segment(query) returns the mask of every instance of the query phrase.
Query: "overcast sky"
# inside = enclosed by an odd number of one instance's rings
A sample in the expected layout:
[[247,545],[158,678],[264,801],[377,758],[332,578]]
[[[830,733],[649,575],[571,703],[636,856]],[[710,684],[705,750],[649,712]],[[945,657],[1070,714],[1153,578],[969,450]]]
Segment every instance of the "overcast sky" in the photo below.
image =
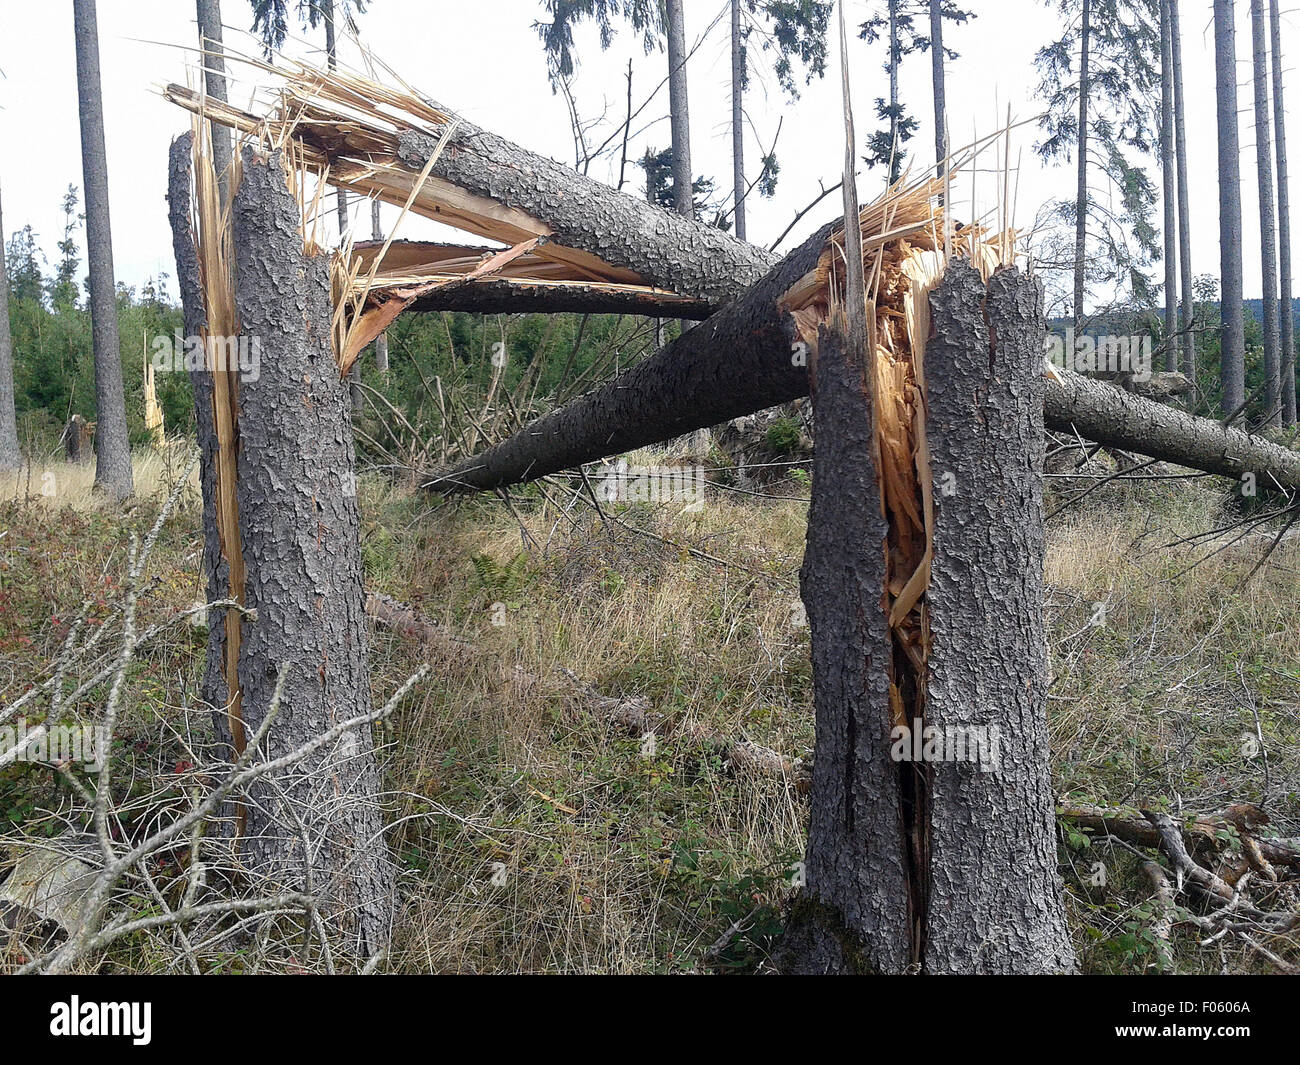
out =
[[[361,39],[413,86],[475,122],[535,151],[573,164],[573,143],[564,100],[550,92],[542,50],[531,24],[543,14],[538,0],[374,0],[360,20]],[[196,38],[193,0],[99,0],[99,25],[114,248],[117,278],[134,287],[158,273],[174,274],[164,201],[169,138],[188,127],[188,116],[158,96],[159,85],[184,80]],[[68,184],[82,186],[71,0],[0,0],[0,175],[6,236],[30,223],[51,261],[63,226],[59,203]],[[947,86],[953,144],[965,143],[1002,125],[1009,104],[1016,119],[1036,115],[1034,53],[1060,32],[1061,15],[1038,0],[965,0],[978,19],[946,30],[946,43],[962,56],[948,63]],[[770,244],[825,183],[837,181],[844,157],[836,45],[832,42],[830,76],[807,87],[795,102],[784,96],[760,54],[758,77],[748,96],[748,161],[755,163],[776,134],[781,173],[774,200],[749,199],[749,239]],[[1210,0],[1182,0],[1194,273],[1219,273],[1213,55]],[[694,171],[730,186],[728,0],[685,0],[688,43],[704,38],[688,64]],[[634,60],[633,93],[638,104],[663,81],[667,59],[661,51],[647,56],[630,32],[622,32],[604,54],[590,28],[579,35],[578,107],[584,119],[608,115],[601,139],[623,119],[627,58]],[[1237,3],[1246,295],[1260,293],[1248,2]],[[846,0],[859,146],[874,126],[872,103],[887,90],[882,47],[857,40],[855,29],[883,0]],[[1032,151],[1034,127],[1017,130],[1011,156],[1021,164],[1016,199],[1019,224],[1030,224],[1040,203],[1072,192],[1072,166],[1043,167]],[[922,126],[909,146],[917,171],[934,163],[928,54],[905,59],[901,94]],[[642,113],[652,123],[635,138],[630,155],[669,143],[665,87]],[[253,53],[248,0],[222,0],[228,44]],[[841,213],[837,193],[810,212],[782,247]],[[1284,15],[1283,48],[1288,57],[1300,54],[1295,15]],[[879,171],[859,175],[860,196],[875,196],[884,181]],[[615,182],[617,157],[596,163],[591,176]],[[439,236],[432,225],[416,219],[399,236]],[[1294,116],[1300,89],[1288,71],[1288,105]],[[994,178],[984,174],[981,210],[991,205]],[[1289,117],[1287,134],[1294,154],[1300,151],[1300,131]],[[641,170],[629,166],[629,191],[642,192]],[[231,101],[246,102],[251,83],[234,84]],[[343,43],[343,62],[359,62],[353,43]],[[969,181],[963,178],[953,198],[969,201]],[[1158,160],[1149,161],[1152,177],[1159,184]],[[305,40],[290,50],[307,54]]]

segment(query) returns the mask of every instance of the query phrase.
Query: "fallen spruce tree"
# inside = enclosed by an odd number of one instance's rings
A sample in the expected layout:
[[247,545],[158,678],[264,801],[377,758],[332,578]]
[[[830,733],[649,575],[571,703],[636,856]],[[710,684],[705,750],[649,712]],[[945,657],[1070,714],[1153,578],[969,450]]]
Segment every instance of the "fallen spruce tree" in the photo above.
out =
[[[243,111],[172,84],[164,91],[169,100],[236,129],[291,139],[307,163],[329,168],[330,181],[512,247],[506,251],[483,249],[475,266],[449,267],[445,245],[406,245],[357,250],[357,280],[350,295],[374,317],[374,327],[356,332],[360,344],[403,309],[505,311],[635,310],[664,317],[714,314],[617,379],[531,424],[497,447],[423,478],[430,491],[483,490],[530,480],[808,395],[807,357],[825,307],[830,248],[844,234],[842,221],[828,224],[784,257],[611,188],[465,121],[443,106],[344,71],[324,71],[293,63],[266,72],[286,81],[282,103],[264,116]],[[1262,487],[1300,488],[1300,454],[1253,434],[1187,413],[1065,370],[1054,370],[1044,389],[1045,425],[1104,445],[1236,479],[1252,473]],[[889,226],[873,230],[873,237],[904,241],[918,231],[940,232],[945,220],[932,206],[944,183],[935,181],[890,191],[874,207]]]

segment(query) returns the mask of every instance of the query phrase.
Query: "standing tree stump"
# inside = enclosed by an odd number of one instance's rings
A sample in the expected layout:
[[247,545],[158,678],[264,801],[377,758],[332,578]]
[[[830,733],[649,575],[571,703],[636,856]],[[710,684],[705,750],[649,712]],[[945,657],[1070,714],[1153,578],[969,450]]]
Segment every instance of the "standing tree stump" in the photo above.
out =
[[79,414],[74,414],[67,423],[64,434],[65,449],[67,461],[71,463],[88,463],[94,456],[94,437],[93,424]]
[[[925,432],[933,512],[930,580],[920,603],[925,635],[922,672],[909,675],[887,614],[886,557],[899,538],[883,502],[868,353],[849,350],[842,316],[823,325],[812,369],[817,444],[802,591],[812,631],[816,742],[805,886],[775,959],[783,971],[807,973],[1033,973],[1074,969],[1057,866],[1046,714],[1047,663],[1042,614],[1043,309],[1041,287],[1012,268],[996,272],[987,286],[967,260],[954,260],[929,298],[930,325],[924,351]],[[899,758],[899,719],[941,736],[950,755],[954,736],[994,736],[979,758]]]

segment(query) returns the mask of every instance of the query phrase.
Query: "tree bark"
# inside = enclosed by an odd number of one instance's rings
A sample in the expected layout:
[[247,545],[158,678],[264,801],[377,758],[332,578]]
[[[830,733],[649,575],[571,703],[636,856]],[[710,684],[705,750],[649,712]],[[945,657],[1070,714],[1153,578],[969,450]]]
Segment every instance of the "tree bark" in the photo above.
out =
[[943,31],[943,0],[930,0],[929,9],[932,70],[933,107],[935,128],[936,174],[941,178],[947,170],[946,160],[949,150],[947,138],[946,90],[944,64]]
[[1242,222],[1241,218],[1235,33],[1233,0],[1213,0],[1216,77],[1216,112],[1218,140],[1221,282],[1221,367],[1222,412],[1225,418],[1236,414],[1245,402],[1243,293],[1242,288]]
[[[203,534],[202,567],[208,605],[230,598],[229,566],[222,549],[217,513],[217,433],[214,420],[212,374],[205,367],[195,367],[189,374],[195,405],[196,443],[200,451],[199,467]],[[201,284],[198,256],[191,224],[193,133],[186,133],[174,140],[170,148],[168,193],[169,219],[186,337],[201,337],[206,329],[206,313]],[[226,634],[226,609],[209,605],[207,611],[208,641],[200,690],[201,701],[211,713],[215,735],[221,752],[227,760],[234,758],[235,744],[228,716],[230,693],[225,676]]]
[[1286,115],[1284,103],[1280,14],[1277,0],[1270,0],[1270,30],[1272,53],[1273,117],[1276,145],[1277,201],[1279,256],[1279,284],[1280,366],[1283,418],[1286,425],[1293,425],[1296,421],[1295,343],[1292,292],[1291,237],[1289,203],[1289,181],[1286,146]]
[[1166,0],[1169,12],[1174,96],[1174,115],[1178,210],[1178,236],[1181,300],[1182,307],[1180,324],[1183,355],[1181,369],[1197,390],[1196,341],[1194,331],[1194,292],[1191,259],[1190,220],[1190,202],[1188,182],[1181,38],[1179,18],[1179,0]]
[[22,465],[22,457],[17,434],[13,353],[9,317],[9,290],[3,238],[3,214],[0,208],[0,470],[16,470]]
[[[247,149],[233,210],[237,310],[246,335],[260,337],[264,355],[259,373],[241,384],[238,498],[249,607],[257,618],[245,621],[239,663],[245,721],[255,731],[270,708],[279,670],[287,670],[279,711],[264,753],[273,758],[295,749],[346,720],[370,713],[371,699],[353,451],[346,388],[339,376],[329,329],[332,313],[327,256],[306,256],[299,231],[300,206],[286,187],[281,152],[264,159]],[[378,803],[379,787],[370,726],[345,733],[290,770],[254,786],[248,806],[246,848],[251,867],[317,895],[331,925],[345,930],[358,956],[367,958],[387,945],[395,885]]]
[[735,223],[735,235],[740,240],[746,240],[743,116],[743,93],[746,74],[746,61],[745,50],[741,35],[741,0],[731,0],[731,58],[732,114],[733,196],[733,211]]
[[120,501],[134,494],[131,455],[127,429],[119,343],[103,119],[96,8],[94,0],[74,0],[74,17],[83,175],[85,190],[87,247],[90,283],[90,304],[96,388],[96,462],[95,488]]
[[[780,304],[785,292],[814,268],[836,223],[830,223],[779,263],[758,283],[709,319],[700,323],[618,378],[538,419],[504,441],[445,470],[423,475],[424,488],[435,493],[487,490],[529,481],[808,395],[809,382],[793,317]],[[1058,369],[1045,386],[1045,418],[1049,428],[1079,434],[1103,444],[1231,477],[1253,472],[1261,483],[1300,489],[1300,454],[1216,421],[1197,417],[1071,372]]]
[[997,754],[992,767],[964,759],[929,764],[929,877],[923,959],[925,971],[939,973],[1027,973],[1071,971],[1076,963],[1067,933],[1058,867],[1046,713],[1048,670],[1042,612],[1044,539],[1042,489],[1044,381],[1040,361],[1045,332],[1041,287],[1015,270],[999,271],[986,287],[973,267],[955,260],[931,300],[931,337],[926,346],[927,431],[932,471],[954,490],[936,490],[933,570],[928,595],[931,641],[924,723],[945,735],[977,729],[995,730]]
[[1262,421],[1264,425],[1280,425],[1282,420],[1280,360],[1280,338],[1277,298],[1277,238],[1274,199],[1274,179],[1271,148],[1267,40],[1268,30],[1263,0],[1251,0],[1252,50],[1258,193],[1261,239],[1263,350],[1265,382],[1265,415]]
[[[196,0],[197,24],[203,63],[206,91],[209,97],[225,102],[227,98],[220,0]],[[230,132],[215,122],[209,122],[214,165],[216,170],[223,204],[229,204],[230,165],[232,157]]]
[[674,199],[676,211],[686,218],[694,218],[693,183],[690,147],[688,94],[686,64],[687,54],[682,0],[665,0],[669,73],[670,117],[672,141]]
[[[823,325],[813,366],[813,400],[818,438],[802,589],[812,631],[816,741],[805,891],[796,903],[776,960],[784,971],[800,973],[1033,973],[1072,972],[1075,962],[1065,923],[1049,774],[1046,713],[1047,666],[1041,607],[1043,552],[1041,350],[1044,329],[1041,288],[1010,269],[996,274],[987,289],[970,264],[955,259],[930,300],[932,329],[925,349],[926,421],[935,503],[931,576],[925,600],[931,641],[915,689],[901,681],[885,609],[887,521],[882,512],[871,390],[865,383],[864,353],[847,351],[840,327]],[[911,759],[897,743],[898,700],[910,728],[995,737],[980,757]]]
[[1073,317],[1076,330],[1082,330],[1084,319],[1085,277],[1088,198],[1087,185],[1088,107],[1090,90],[1090,57],[1092,0],[1083,0],[1082,9],[1077,145],[1078,152],[1076,186],[1076,231],[1073,303]]
[[1178,277],[1176,220],[1177,184],[1174,139],[1172,32],[1169,0],[1160,0],[1161,72],[1161,116],[1160,139],[1162,175],[1164,280],[1165,295],[1164,324],[1165,368],[1170,371],[1178,371]]

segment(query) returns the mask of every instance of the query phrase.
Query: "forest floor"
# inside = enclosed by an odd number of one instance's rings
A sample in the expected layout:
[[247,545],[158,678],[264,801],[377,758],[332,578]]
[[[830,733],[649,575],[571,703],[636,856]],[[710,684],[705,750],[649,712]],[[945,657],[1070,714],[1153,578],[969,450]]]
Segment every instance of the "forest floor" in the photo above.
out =
[[[804,839],[807,799],[787,780],[734,770],[699,732],[751,740],[793,757],[810,755],[813,738],[808,632],[797,597],[809,487],[797,472],[762,498],[722,491],[692,514],[677,506],[607,504],[604,518],[582,503],[563,513],[526,488],[511,507],[488,497],[439,505],[375,479],[362,479],[363,545],[369,587],[408,602],[475,649],[452,668],[434,668],[382,728],[383,755],[404,904],[390,968],[404,972],[608,972],[755,971],[774,940]],[[1253,540],[1194,564],[1213,549],[1178,542],[1240,517],[1212,480],[1110,484],[1050,519],[1046,572],[1054,790],[1073,802],[1203,813],[1266,797],[1274,834],[1300,837],[1300,553],[1290,540],[1248,580],[1268,541]],[[39,494],[40,477],[0,500],[0,707],[48,673],[75,615],[106,619],[121,596],[130,534],[148,530],[175,462],[141,481],[146,498],[127,509]],[[1063,828],[1059,850],[1073,935],[1085,972],[1149,972],[1153,959],[1149,890],[1137,853]],[[120,752],[125,784],[181,770],[176,735],[206,726],[206,715],[190,714],[203,662],[205,632],[180,624],[141,650],[128,674]],[[199,507],[192,490],[158,538],[140,608],[144,625],[201,601]],[[0,770],[0,838],[53,832],[67,786],[43,765],[22,764]],[[1173,967],[1181,972],[1270,971],[1269,962],[1226,940],[1204,947],[1186,930],[1175,932]],[[384,629],[374,631],[372,660],[375,700],[385,700],[421,663],[426,652]],[[608,696],[645,698],[663,723],[650,741],[619,726],[582,697],[582,684]],[[162,971],[175,962],[161,938],[124,940],[95,963],[115,971]],[[204,958],[209,968],[239,971],[245,963],[235,952]],[[1300,961],[1300,936],[1270,944],[1285,959]],[[19,950],[0,943],[0,969]],[[55,484],[81,482],[56,469]]]

